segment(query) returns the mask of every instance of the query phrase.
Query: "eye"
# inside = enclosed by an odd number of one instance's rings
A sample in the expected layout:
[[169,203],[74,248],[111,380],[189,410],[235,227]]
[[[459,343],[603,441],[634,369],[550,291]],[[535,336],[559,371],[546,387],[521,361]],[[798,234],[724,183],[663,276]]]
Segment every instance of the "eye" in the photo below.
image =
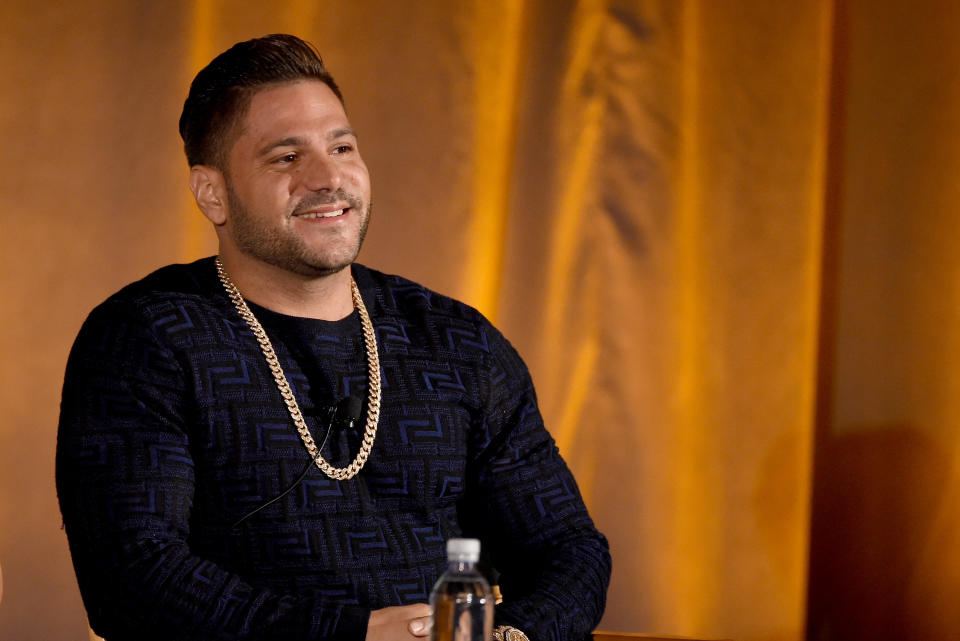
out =
[[336,146],[333,150],[333,154],[341,154],[348,153],[353,150],[352,146],[348,144],[341,144]]
[[282,155],[276,158],[273,162],[277,164],[287,164],[295,162],[298,158],[297,154],[293,152],[289,152]]

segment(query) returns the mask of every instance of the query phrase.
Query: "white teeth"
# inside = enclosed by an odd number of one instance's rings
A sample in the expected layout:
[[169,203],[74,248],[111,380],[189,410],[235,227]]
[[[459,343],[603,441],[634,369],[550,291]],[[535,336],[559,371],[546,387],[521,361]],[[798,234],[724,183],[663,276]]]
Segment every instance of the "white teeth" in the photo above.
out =
[[324,213],[310,213],[298,215],[298,217],[306,219],[327,218],[335,217],[343,214],[343,209],[333,211]]

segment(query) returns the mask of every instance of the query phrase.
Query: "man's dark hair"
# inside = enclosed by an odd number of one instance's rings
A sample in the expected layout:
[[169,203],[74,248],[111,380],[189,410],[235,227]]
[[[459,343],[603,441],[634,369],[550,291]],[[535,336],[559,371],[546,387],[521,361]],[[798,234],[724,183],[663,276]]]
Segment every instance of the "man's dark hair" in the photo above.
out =
[[225,171],[228,147],[235,129],[245,114],[253,95],[265,86],[305,79],[314,79],[325,83],[343,103],[342,94],[313,46],[297,37],[285,34],[274,34],[238,43],[216,57],[194,78],[179,121],[179,129],[189,165],[210,165]]

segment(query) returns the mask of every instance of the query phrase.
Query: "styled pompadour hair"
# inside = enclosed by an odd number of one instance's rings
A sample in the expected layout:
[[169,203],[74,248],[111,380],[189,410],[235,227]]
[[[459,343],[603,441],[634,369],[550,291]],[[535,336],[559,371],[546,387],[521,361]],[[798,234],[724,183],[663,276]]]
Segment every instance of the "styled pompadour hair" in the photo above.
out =
[[179,122],[179,128],[189,166],[208,165],[225,171],[226,157],[237,126],[247,111],[252,97],[259,90],[270,85],[312,78],[325,83],[343,104],[341,91],[324,65],[320,56],[312,45],[294,36],[286,34],[274,34],[238,43],[216,57],[196,75],[191,85]]

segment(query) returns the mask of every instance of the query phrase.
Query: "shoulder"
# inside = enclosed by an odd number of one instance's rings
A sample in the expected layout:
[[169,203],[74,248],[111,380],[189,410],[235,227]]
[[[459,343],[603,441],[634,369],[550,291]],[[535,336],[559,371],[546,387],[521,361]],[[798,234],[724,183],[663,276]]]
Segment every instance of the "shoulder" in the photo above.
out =
[[100,306],[120,306],[129,305],[148,308],[152,305],[164,301],[174,301],[209,298],[216,290],[216,273],[213,258],[207,257],[188,264],[174,264],[163,267],[124,287],[106,299]]
[[219,316],[218,311],[230,302],[219,289],[213,258],[205,258],[188,264],[177,264],[165,266],[122,288],[94,308],[86,320],[77,340],[82,340],[85,336],[94,338],[110,336],[117,337],[131,332],[173,336],[180,334],[186,336],[199,330],[209,329],[210,316]]
[[385,322],[397,322],[408,325],[427,326],[434,331],[452,335],[464,332],[477,332],[480,339],[496,331],[492,324],[476,309],[467,304],[432,290],[423,285],[397,275],[386,274],[355,263],[353,270],[354,276],[365,299],[372,302],[374,309],[370,312]]
[[[526,369],[516,351],[504,335],[477,309],[454,298],[436,292],[418,283],[396,275],[386,274],[356,263],[353,268],[354,276],[366,300],[373,303],[374,309],[370,310],[380,338],[386,342],[412,340],[416,337],[431,343],[451,356],[478,354],[504,364],[506,369],[517,370],[525,375]],[[392,336],[393,327],[405,334],[401,336]]]
[[354,276],[365,297],[369,294],[374,300],[378,311],[386,315],[415,318],[422,317],[447,318],[479,326],[492,327],[490,323],[479,311],[467,304],[432,290],[421,284],[397,275],[387,274],[359,264],[354,264],[353,269]]

